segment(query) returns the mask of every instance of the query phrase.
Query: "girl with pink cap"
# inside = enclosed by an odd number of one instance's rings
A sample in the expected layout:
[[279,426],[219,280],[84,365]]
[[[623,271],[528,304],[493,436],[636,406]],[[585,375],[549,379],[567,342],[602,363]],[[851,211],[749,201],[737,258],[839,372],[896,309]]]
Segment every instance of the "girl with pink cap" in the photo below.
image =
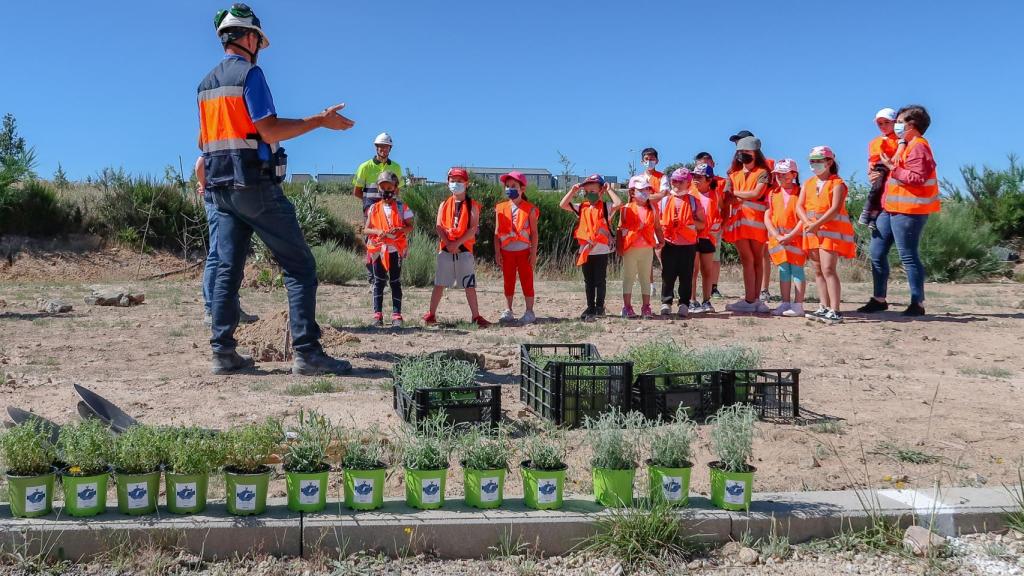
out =
[[[797,164],[795,160],[787,158],[776,162],[773,171],[776,186],[771,190],[764,222],[768,232],[767,250],[772,262],[778,267],[782,303],[771,312],[773,316],[804,317],[803,305],[805,293],[804,265],[806,256],[803,246],[803,224],[797,216],[796,209],[800,191]],[[794,296],[791,300],[791,287]]]
[[630,201],[626,204],[615,207],[615,211],[620,214],[619,239],[619,250],[622,260],[623,305],[622,316],[628,318],[637,318],[631,299],[634,282],[639,282],[642,293],[642,316],[646,319],[653,318],[653,313],[650,306],[651,294],[649,290],[653,268],[654,251],[663,246],[663,232],[659,222],[657,207],[650,201],[651,183],[645,175],[630,177],[629,184]]

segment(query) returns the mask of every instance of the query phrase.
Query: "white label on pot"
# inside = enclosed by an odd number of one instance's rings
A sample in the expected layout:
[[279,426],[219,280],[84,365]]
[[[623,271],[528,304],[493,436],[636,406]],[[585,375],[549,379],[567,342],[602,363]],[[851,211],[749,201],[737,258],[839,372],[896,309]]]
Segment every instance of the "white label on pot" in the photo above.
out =
[[76,504],[78,508],[91,508],[97,506],[98,492],[98,485],[95,481],[90,483],[77,484],[76,497]]
[[352,490],[354,503],[361,504],[372,504],[374,500],[374,481],[371,479],[357,478],[353,478],[353,486]]
[[148,483],[144,482],[130,482],[126,484],[125,492],[127,497],[127,509],[135,509],[146,508],[149,504]]
[[480,485],[480,502],[497,502],[501,496],[500,489],[499,477],[487,477],[481,478]]
[[25,492],[25,513],[31,513],[43,511],[46,507],[47,497],[47,486],[44,484],[36,486],[27,486]]
[[197,491],[195,482],[183,482],[175,484],[175,494],[177,507],[184,508],[191,508],[197,506]]
[[256,509],[256,485],[248,485],[238,484],[235,488],[235,506],[236,510],[245,511],[252,511]]
[[725,480],[724,497],[724,502],[729,504],[740,505],[745,505],[746,482],[741,480],[729,480]]
[[299,489],[298,500],[300,505],[309,505],[318,503],[321,489],[319,480],[299,480]]
[[441,487],[440,480],[436,479],[423,479],[421,482],[421,502],[424,504],[435,504],[441,502]]
[[557,498],[557,479],[538,479],[537,496],[537,500],[539,504],[550,504],[556,502]]
[[677,476],[663,476],[661,479],[662,490],[664,499],[670,502],[676,502],[682,500],[685,495],[683,493],[682,478]]

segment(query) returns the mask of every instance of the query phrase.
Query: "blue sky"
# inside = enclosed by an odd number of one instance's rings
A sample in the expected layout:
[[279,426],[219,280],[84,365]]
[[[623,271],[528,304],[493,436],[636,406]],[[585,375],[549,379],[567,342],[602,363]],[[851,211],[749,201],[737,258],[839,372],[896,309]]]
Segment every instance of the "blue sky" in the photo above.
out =
[[[545,167],[557,174],[559,149],[576,162],[576,172],[625,175],[630,157],[645,145],[659,148],[663,166],[707,149],[721,161],[731,153],[728,135],[748,128],[762,138],[768,156],[797,158],[806,172],[805,154],[813,145],[828,144],[836,151],[844,175],[864,172],[867,141],[877,133],[872,118],[877,108],[915,102],[928,106],[934,122],[929,133],[942,176],[959,179],[957,167],[964,163],[1004,165],[1006,154],[1018,151],[1024,120],[1017,38],[1024,15],[1024,2],[1004,0],[967,5],[950,1],[732,2],[474,1],[312,2],[252,1],[273,44],[261,57],[281,117],[307,116],[335,102],[345,102],[356,127],[344,133],[319,131],[288,143],[291,172],[349,172],[372,155],[372,137],[385,129],[395,137],[394,159],[431,179],[441,178],[450,165]],[[53,2],[42,8],[28,2],[9,2],[4,8],[5,31],[0,40],[6,86],[0,89],[0,112],[14,112],[23,135],[37,148],[40,174],[49,176],[60,162],[72,178],[81,179],[108,165],[158,175],[181,156],[187,166],[197,153],[196,84],[221,56],[211,17],[225,2],[179,0],[172,2]]]

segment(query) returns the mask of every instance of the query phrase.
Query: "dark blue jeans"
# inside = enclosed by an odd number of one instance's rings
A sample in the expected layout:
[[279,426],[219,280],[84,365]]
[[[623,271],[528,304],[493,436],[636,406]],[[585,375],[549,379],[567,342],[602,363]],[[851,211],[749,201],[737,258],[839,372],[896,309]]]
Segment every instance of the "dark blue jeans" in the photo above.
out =
[[887,294],[887,287],[890,271],[888,256],[891,247],[895,243],[904,269],[907,275],[912,303],[921,304],[924,300],[925,269],[919,254],[919,243],[929,215],[891,214],[883,211],[876,220],[876,228],[873,232],[870,244],[874,297],[885,298]]
[[317,282],[315,260],[298,224],[293,205],[285,196],[279,185],[268,184],[246,188],[207,191],[216,207],[217,234],[215,242],[219,256],[212,296],[212,329],[211,346],[215,354],[233,352],[237,343],[233,336],[239,317],[239,290],[243,275],[245,261],[254,232],[265,243],[283,270],[289,303],[289,318],[293,347],[298,354],[308,354],[321,350],[319,342],[321,331],[315,319]]
[[202,284],[205,311],[212,315],[212,298],[219,259],[217,236],[219,228],[217,218],[217,211],[210,194],[204,194],[204,206],[206,213],[209,233],[208,254],[205,263]]

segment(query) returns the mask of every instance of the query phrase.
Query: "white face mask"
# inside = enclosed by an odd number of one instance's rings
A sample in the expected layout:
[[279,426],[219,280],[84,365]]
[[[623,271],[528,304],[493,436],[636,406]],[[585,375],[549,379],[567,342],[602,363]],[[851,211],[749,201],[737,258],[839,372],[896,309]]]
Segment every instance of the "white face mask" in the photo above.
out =
[[827,162],[823,162],[821,163],[811,163],[810,166],[815,175],[820,177],[825,175],[829,172],[829,167]]
[[657,160],[646,160],[648,161],[644,161],[644,165],[647,170],[654,170],[657,164]]
[[903,138],[905,134],[905,126],[906,126],[904,122],[898,122],[894,124],[893,130],[895,134],[899,138]]
[[450,191],[454,194],[463,194],[466,190],[466,184],[461,182],[449,182],[448,185]]
[[645,202],[648,200],[649,196],[648,192],[645,190],[637,190],[633,193],[636,199],[641,202]]

